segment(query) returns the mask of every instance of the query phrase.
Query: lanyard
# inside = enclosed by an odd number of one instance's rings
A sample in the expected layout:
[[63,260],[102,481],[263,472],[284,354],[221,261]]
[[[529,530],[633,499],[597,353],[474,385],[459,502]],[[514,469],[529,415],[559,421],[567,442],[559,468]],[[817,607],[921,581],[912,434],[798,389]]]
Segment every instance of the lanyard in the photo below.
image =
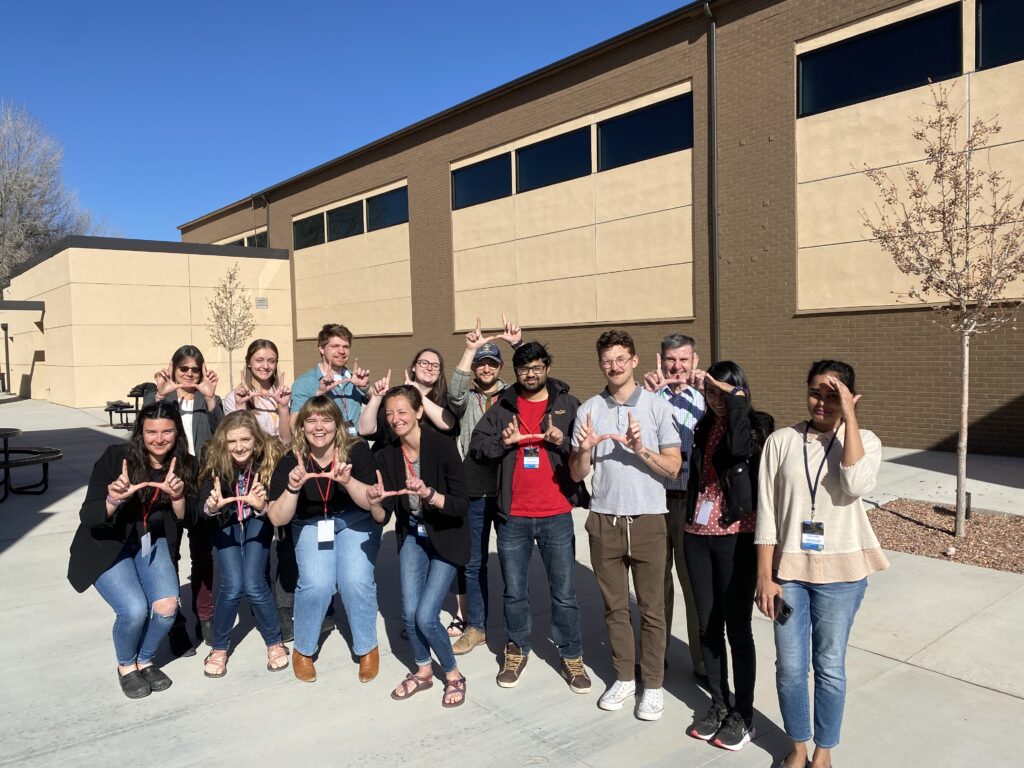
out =
[[252,472],[251,464],[246,473],[243,484],[241,477],[236,482],[236,502],[238,514],[238,520],[241,525],[244,520],[244,509],[245,505],[241,499],[242,495],[249,493],[249,486]]
[[405,465],[409,476],[414,479],[419,477],[412,463],[409,459],[405,451],[404,447],[401,448]]
[[148,517],[152,508],[160,493],[160,489],[155,489],[148,502],[143,502],[143,521],[144,531],[148,532]]
[[[333,482],[331,479],[327,479],[326,491],[320,484],[320,478],[314,478],[318,493],[323,503],[323,509],[325,520],[328,515],[328,501],[331,497],[333,490]],[[334,464],[332,460],[331,468],[333,474]],[[322,471],[322,468],[316,467],[317,471]],[[306,468],[305,461],[304,463],[304,468]]]
[[809,420],[805,426],[805,435],[803,443],[803,449],[805,469],[808,488],[811,498],[811,519],[814,520],[816,494],[824,467],[827,461],[827,457],[837,438],[838,430],[838,425],[833,432],[818,469],[817,474],[812,484],[807,445],[807,441],[810,425]]
[[498,393],[490,394],[483,394],[476,391],[475,395],[482,413],[483,413],[490,409]]

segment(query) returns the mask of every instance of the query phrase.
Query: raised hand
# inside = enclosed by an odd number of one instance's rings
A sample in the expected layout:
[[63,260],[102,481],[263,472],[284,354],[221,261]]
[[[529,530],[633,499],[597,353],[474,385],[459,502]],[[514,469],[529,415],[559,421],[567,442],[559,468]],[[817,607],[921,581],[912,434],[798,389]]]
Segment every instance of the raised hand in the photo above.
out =
[[465,336],[467,348],[475,351],[485,344],[492,341],[496,337],[490,336],[484,336],[481,331],[481,325],[480,318],[477,316],[475,330],[470,331]]
[[522,342],[522,330],[513,322],[507,319],[506,315],[503,312],[502,319],[503,332],[500,334],[500,338],[504,340],[512,346],[516,346]]
[[691,370],[689,378],[689,385],[697,389],[704,391],[707,377],[705,370],[695,368]]
[[132,484],[129,478],[126,458],[122,463],[122,469],[120,475],[116,478],[108,485],[107,492],[111,499],[118,501],[122,501],[129,498],[138,490],[145,487],[149,487],[150,483],[146,482]]
[[406,484],[407,493],[414,494],[422,498],[424,498],[429,495],[430,490],[420,477],[407,477]]
[[290,388],[282,383],[275,388],[272,395],[276,406],[280,409],[288,409],[290,406],[291,392]]
[[543,440],[556,446],[560,446],[564,439],[564,435],[562,431],[553,425],[553,420],[551,414],[547,414],[547,427],[543,435]]
[[255,511],[261,511],[265,508],[267,500],[267,490],[257,477],[253,482],[251,487],[246,495],[240,500]]
[[173,378],[173,365],[169,363],[166,369],[159,370],[154,374],[154,378],[157,388],[157,395],[158,399],[164,397],[177,389],[177,384]]
[[293,489],[301,489],[307,480],[313,477],[306,469],[305,462],[297,450],[292,452],[297,464],[290,472],[288,478],[288,486]]
[[213,479],[213,486],[211,492],[204,504],[204,509],[207,515],[216,515],[224,506],[237,501],[237,497],[223,497],[221,493],[221,485],[218,476],[214,474]]
[[367,499],[370,504],[379,504],[383,499],[400,495],[406,495],[410,493],[409,489],[405,489],[394,491],[385,491],[382,476],[380,470],[376,470],[376,483],[372,485],[367,486]]
[[386,376],[378,380],[372,385],[371,394],[373,396],[382,397],[390,389],[391,375],[391,369],[388,369]]
[[514,415],[511,421],[502,431],[502,441],[505,446],[511,446],[517,444],[525,438],[521,433],[518,417]]
[[208,368],[204,362],[202,380],[197,386],[197,390],[206,398],[214,398],[219,378],[216,372]]
[[660,352],[657,355],[657,364],[655,369],[644,374],[643,379],[643,386],[649,391],[654,392],[658,392],[668,383],[663,374]]
[[856,405],[861,398],[860,394],[854,395],[844,383],[834,376],[827,376],[826,381],[829,387],[838,394],[840,401],[841,416],[844,421],[855,419],[855,413]]
[[157,489],[166,494],[173,500],[181,497],[184,490],[184,481],[175,474],[176,461],[176,457],[172,458],[163,481],[161,482],[149,482],[149,486]]
[[358,358],[355,358],[351,378],[353,384],[360,389],[365,389],[369,384],[369,377],[370,373],[368,369],[362,368],[359,365]]
[[335,451],[335,458],[330,471],[323,475],[327,477],[343,486],[347,486],[352,478],[352,464],[345,462],[338,462],[337,457],[337,451]]
[[404,375],[404,384],[408,386],[414,384],[414,380],[412,372],[407,369],[403,371]]
[[640,422],[636,420],[631,412],[627,414],[628,420],[627,432],[623,441],[626,446],[638,454],[643,450],[643,446],[641,432],[641,426]]
[[579,449],[585,451],[590,451],[602,440],[602,436],[596,433],[593,427],[591,414],[588,413],[585,421],[577,428],[576,435],[576,439]]
[[255,393],[244,384],[241,384],[233,390],[234,398],[237,409],[242,410],[252,400],[255,395]]

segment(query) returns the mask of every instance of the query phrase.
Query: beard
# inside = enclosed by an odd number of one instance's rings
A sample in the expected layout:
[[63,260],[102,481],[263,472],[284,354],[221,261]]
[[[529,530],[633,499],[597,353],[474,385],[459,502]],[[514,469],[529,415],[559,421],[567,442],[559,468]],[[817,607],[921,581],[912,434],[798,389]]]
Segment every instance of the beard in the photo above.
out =
[[532,393],[538,392],[546,387],[546,380],[538,380],[536,383],[530,384],[524,382],[520,382],[520,385],[524,391]]

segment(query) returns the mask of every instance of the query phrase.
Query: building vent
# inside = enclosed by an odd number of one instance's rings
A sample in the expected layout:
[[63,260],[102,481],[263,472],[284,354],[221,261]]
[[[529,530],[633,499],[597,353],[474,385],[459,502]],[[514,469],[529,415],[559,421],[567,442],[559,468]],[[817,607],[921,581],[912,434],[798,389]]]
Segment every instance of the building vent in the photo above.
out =
[[267,310],[269,307],[269,301],[268,297],[262,296],[256,296],[256,309],[261,310]]

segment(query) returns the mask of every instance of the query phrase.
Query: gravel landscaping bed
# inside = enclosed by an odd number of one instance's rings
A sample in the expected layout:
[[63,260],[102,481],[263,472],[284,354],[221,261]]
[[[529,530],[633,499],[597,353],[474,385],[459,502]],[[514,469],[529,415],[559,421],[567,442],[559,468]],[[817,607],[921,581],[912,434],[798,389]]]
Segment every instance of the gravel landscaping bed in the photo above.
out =
[[879,508],[869,509],[868,514],[875,532],[883,548],[913,554],[1016,573],[1024,573],[1024,516],[974,510],[971,519],[967,521],[966,536],[959,541],[954,538],[955,508],[932,503],[899,498]]

